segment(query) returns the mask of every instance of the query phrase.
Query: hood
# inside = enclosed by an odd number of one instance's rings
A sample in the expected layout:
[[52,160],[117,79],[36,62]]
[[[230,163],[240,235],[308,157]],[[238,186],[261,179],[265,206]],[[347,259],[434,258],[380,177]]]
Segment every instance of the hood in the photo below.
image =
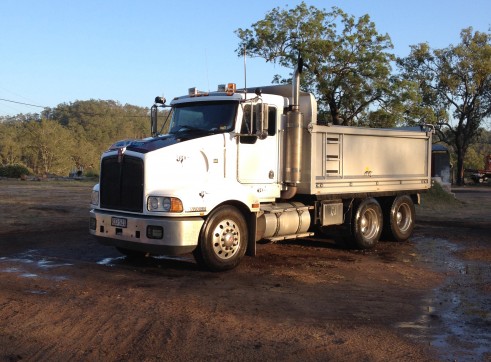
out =
[[140,153],[146,153],[166,147],[175,144],[202,137],[209,135],[207,134],[209,133],[203,134],[178,133],[180,134],[168,134],[153,138],[146,139],[140,140],[133,140],[126,146],[126,150],[132,151]]

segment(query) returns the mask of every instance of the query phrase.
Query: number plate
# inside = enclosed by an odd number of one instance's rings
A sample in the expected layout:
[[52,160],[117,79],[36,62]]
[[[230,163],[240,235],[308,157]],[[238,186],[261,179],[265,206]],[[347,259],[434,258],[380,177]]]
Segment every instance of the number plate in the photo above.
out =
[[127,226],[127,219],[125,218],[112,217],[111,220],[111,226],[119,227],[122,228],[126,228]]

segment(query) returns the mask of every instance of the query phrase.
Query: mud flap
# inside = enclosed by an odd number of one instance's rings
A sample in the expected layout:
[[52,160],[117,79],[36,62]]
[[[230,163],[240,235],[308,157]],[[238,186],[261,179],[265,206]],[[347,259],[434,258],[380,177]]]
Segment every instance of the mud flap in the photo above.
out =
[[249,229],[248,232],[248,241],[246,253],[247,256],[256,256],[256,240],[257,218],[257,214],[255,213],[250,213],[248,224]]

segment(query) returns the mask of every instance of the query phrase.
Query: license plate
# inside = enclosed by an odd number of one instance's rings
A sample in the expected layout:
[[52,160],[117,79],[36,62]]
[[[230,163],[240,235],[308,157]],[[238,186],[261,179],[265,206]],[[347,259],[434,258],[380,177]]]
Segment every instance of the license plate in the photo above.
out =
[[111,226],[119,227],[122,228],[126,228],[127,226],[127,219],[125,218],[112,217],[111,220]]

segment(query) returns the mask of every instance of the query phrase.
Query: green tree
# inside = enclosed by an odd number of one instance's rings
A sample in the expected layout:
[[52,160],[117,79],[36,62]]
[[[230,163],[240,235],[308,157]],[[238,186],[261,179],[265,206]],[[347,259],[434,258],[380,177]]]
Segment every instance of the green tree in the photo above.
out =
[[54,108],[47,108],[40,114],[21,114],[11,117],[0,117],[0,165],[7,165],[22,163],[38,174],[45,173],[67,174],[75,169],[98,174],[100,156],[110,145],[119,140],[126,139],[138,139],[148,136],[150,132],[149,109],[126,104],[122,105],[115,101],[89,100],[61,104]]
[[110,100],[89,100],[87,101],[76,101],[72,103],[62,103],[55,108],[46,110],[44,116],[56,121],[67,129],[71,134],[76,146],[71,156],[76,168],[98,173],[100,156],[110,145],[119,140],[126,139],[138,139],[149,135],[149,109],[126,104],[124,106],[117,102]]
[[[296,65],[298,55],[302,56],[306,70],[303,75],[302,86],[315,94],[319,104],[319,116],[325,115],[335,124],[350,125],[367,123],[367,115],[375,105],[385,103],[391,96],[393,91],[390,79],[391,68],[390,64],[394,57],[388,50],[393,48],[390,37],[378,33],[368,14],[356,19],[335,7],[329,12],[302,3],[291,10],[283,10],[277,7],[267,13],[264,19],[252,24],[251,29],[239,29],[235,32],[240,41],[237,53],[242,56],[245,47],[249,56],[263,58],[268,62],[276,62],[291,69]],[[282,80],[276,76],[275,81]]]
[[459,44],[450,46],[446,48],[432,50],[427,43],[412,46],[410,55],[397,61],[402,70],[402,74],[405,79],[417,82],[421,96],[421,105],[425,107],[431,106],[439,123],[445,126],[438,133],[438,137],[454,149],[457,159],[457,183],[461,186],[464,182],[464,160],[469,147],[475,142],[481,131],[481,124],[491,116],[491,33],[473,32],[473,28],[466,28],[461,31]]
[[0,165],[12,165],[21,163],[22,157],[22,139],[20,136],[19,128],[20,130],[19,122],[11,121],[0,122]]
[[467,169],[475,169],[479,170],[483,169],[483,162],[484,158],[480,155],[479,154],[475,148],[471,146],[468,150],[465,157],[464,161],[466,170]]
[[481,131],[477,141],[471,145],[470,145],[465,157],[464,164],[465,169],[475,169],[482,170],[485,166],[485,160],[486,156],[491,155],[491,131],[483,128]]
[[74,144],[70,132],[56,121],[44,119],[38,121],[32,121],[24,123],[24,135],[26,143],[24,154],[35,173],[47,173],[68,174],[71,169],[73,162],[71,156]]

